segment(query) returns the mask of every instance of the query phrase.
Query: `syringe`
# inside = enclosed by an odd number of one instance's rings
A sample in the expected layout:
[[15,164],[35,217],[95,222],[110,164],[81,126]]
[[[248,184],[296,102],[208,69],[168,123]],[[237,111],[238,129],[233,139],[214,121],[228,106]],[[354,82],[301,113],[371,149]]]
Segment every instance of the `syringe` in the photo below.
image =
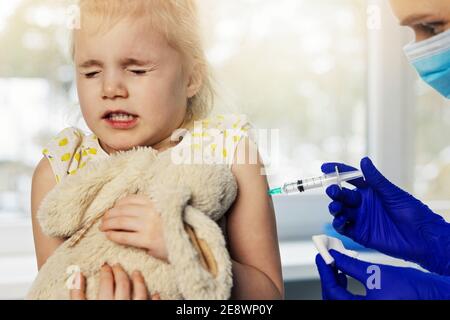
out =
[[357,170],[353,171],[340,173],[336,166],[336,172],[329,174],[325,174],[321,176],[315,177],[299,180],[295,182],[285,183],[282,187],[271,189],[269,192],[270,195],[285,194],[299,193],[304,192],[308,190],[329,186],[335,184],[339,185],[341,188],[341,183],[359,178],[364,177],[362,172]]

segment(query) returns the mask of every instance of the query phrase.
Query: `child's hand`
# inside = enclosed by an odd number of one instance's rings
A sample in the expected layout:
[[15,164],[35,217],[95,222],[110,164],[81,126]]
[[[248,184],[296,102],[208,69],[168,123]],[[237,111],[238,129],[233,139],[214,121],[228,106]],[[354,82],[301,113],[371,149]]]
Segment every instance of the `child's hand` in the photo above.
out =
[[139,195],[129,195],[117,201],[114,207],[107,211],[102,219],[100,230],[106,233],[107,238],[119,244],[126,245],[146,249],[150,255],[156,258],[168,262],[168,255],[163,235],[162,221],[159,212],[157,212],[151,200],[147,196]]

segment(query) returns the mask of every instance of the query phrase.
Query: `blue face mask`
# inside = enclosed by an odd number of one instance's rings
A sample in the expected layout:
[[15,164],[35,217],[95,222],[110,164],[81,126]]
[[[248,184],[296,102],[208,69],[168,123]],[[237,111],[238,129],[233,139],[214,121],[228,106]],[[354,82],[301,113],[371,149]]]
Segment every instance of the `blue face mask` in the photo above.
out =
[[422,79],[441,94],[448,99],[450,99],[450,30],[423,41],[407,45],[404,49],[406,55],[412,64],[417,70]]

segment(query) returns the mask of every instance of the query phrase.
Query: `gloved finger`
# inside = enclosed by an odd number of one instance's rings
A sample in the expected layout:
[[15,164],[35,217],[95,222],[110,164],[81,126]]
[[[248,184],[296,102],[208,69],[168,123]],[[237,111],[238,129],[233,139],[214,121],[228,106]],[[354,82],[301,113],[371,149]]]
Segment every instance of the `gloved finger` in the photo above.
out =
[[368,184],[379,193],[382,197],[389,198],[396,194],[400,189],[383,176],[380,172],[374,165],[370,158],[366,157],[361,160],[361,168]]
[[348,280],[346,275],[344,273],[337,271],[337,281],[340,287],[346,289],[348,284]]
[[[336,172],[336,168],[337,166],[339,173],[348,172],[359,170],[358,169],[348,165],[340,163],[324,163],[321,167],[322,172],[326,174],[334,173]],[[358,188],[361,188],[367,186],[367,185],[363,178],[353,179],[347,182],[351,184]]]
[[329,211],[332,216],[337,217],[341,215],[347,218],[347,224],[355,222],[357,218],[358,214],[358,213],[357,209],[345,208],[343,206],[341,202],[337,201],[334,201],[329,204]]
[[333,270],[333,267],[330,265],[328,265],[320,254],[317,254],[315,260],[318,271],[321,278],[322,283],[326,283],[329,287],[339,284],[337,282],[336,276],[336,272],[339,270]]
[[324,163],[321,167],[322,172],[326,174],[328,174],[336,172],[336,167],[338,168],[339,172],[346,172],[358,170],[358,169],[348,165],[341,163],[333,162],[329,162],[331,163]]
[[359,241],[358,235],[357,233],[357,229],[352,222],[350,222],[351,220],[348,221],[344,229],[341,234],[345,236],[362,245]]
[[322,291],[322,295],[324,300],[350,300],[354,298],[353,295],[339,285],[338,280],[335,275],[335,271],[334,271],[332,266],[326,264],[319,253],[316,257],[316,264],[321,280]]
[[348,218],[342,215],[340,215],[334,219],[332,224],[334,229],[338,232],[342,234],[344,234],[346,226],[348,225]]
[[330,255],[334,258],[335,262],[335,267],[347,275],[365,284],[368,276],[367,270],[370,265],[374,265],[363,261],[350,257],[339,252],[335,250],[330,250]]
[[347,282],[347,277],[344,273],[340,272],[337,268],[333,267],[332,270],[333,268],[334,275],[336,279],[339,286],[345,289],[347,288],[348,280]]
[[342,209],[342,203],[337,201],[334,201],[329,204],[329,213],[330,211],[331,215],[336,216],[341,213]]
[[330,185],[326,190],[327,195],[333,200],[342,202],[344,205],[352,208],[356,208],[360,206],[362,202],[362,198],[360,192],[356,190],[351,190],[346,188],[342,188],[342,190],[339,186],[335,185]]

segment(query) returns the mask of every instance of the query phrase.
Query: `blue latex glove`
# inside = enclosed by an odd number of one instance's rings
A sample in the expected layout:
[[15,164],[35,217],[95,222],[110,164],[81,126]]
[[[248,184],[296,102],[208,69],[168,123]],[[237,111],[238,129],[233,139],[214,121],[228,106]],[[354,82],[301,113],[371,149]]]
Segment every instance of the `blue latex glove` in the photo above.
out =
[[[388,255],[418,263],[427,270],[444,275],[450,275],[450,225],[440,216],[434,213],[424,204],[386,179],[375,167],[368,157],[361,160],[361,167],[365,180],[361,178],[350,182],[357,188],[352,191],[346,188],[340,189],[336,184],[327,188],[326,192],[333,201],[329,206],[329,211],[334,217],[333,226],[339,233],[350,238],[364,246],[380,251]],[[342,164],[327,163],[322,166],[322,172],[327,173],[335,172],[335,165],[342,172],[355,170],[355,168]]]
[[[442,276],[431,273],[427,273],[411,268],[404,268],[368,263],[347,256],[333,250],[329,250],[335,261],[334,266],[327,265],[320,255],[316,255],[316,264],[320,275],[322,287],[322,295],[324,300],[435,300],[445,300],[450,299],[450,278],[446,276]],[[347,290],[347,279],[346,274],[360,282],[366,287],[366,296],[355,295]],[[374,280],[377,274],[379,277],[379,281]]]

